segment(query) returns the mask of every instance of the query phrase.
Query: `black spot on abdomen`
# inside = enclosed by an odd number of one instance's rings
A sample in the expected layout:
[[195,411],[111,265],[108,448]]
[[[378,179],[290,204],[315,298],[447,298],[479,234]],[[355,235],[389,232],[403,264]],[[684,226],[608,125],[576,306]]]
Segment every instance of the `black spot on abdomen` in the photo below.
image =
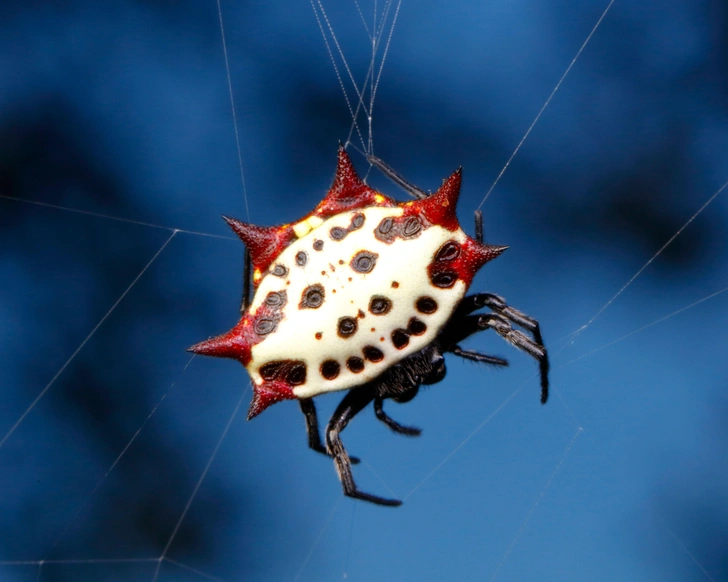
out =
[[383,352],[379,349],[373,346],[365,346],[363,349],[364,356],[367,360],[375,363],[383,360],[384,356]]
[[264,381],[283,380],[293,386],[301,385],[306,382],[307,371],[306,364],[298,360],[279,360],[268,362],[259,368],[259,372]]
[[364,362],[361,358],[357,357],[351,357],[347,359],[346,365],[349,370],[353,373],[361,373],[364,369]]
[[431,283],[435,286],[444,289],[451,288],[459,278],[458,274],[451,265],[447,265],[458,258],[461,253],[461,245],[455,241],[451,240],[446,242],[440,247],[435,255],[434,260],[428,267],[428,271]]
[[422,225],[417,217],[413,216],[407,219],[404,225],[403,230],[403,237],[407,238],[412,237],[418,233],[422,229]]
[[303,384],[306,380],[307,371],[305,363],[299,362],[291,366],[286,375],[286,379],[290,385],[294,385],[294,386]]
[[267,381],[274,380],[278,375],[281,369],[286,363],[286,361],[274,361],[268,363],[264,365],[259,368],[259,372],[262,378]]
[[406,330],[401,329],[397,329],[392,332],[391,337],[393,345],[398,349],[402,349],[409,344],[409,335]]
[[285,290],[275,292],[269,292],[266,297],[265,302],[268,306],[275,307],[282,307],[285,305],[287,298],[287,294]]
[[319,284],[315,284],[306,288],[302,293],[301,300],[299,304],[299,309],[317,309],[324,303],[325,297],[325,291],[323,286]]
[[254,327],[255,332],[259,335],[266,335],[274,331],[277,327],[276,323],[273,319],[269,318],[261,318],[256,321]]
[[276,264],[271,273],[275,276],[280,277],[285,277],[288,273],[288,268],[281,264]]
[[339,241],[344,239],[348,235],[347,231],[343,228],[337,226],[330,229],[329,234],[332,240]]
[[344,338],[348,338],[352,336],[356,333],[358,327],[357,320],[352,317],[345,316],[340,318],[337,325],[337,332],[340,337]]
[[376,265],[376,261],[378,257],[378,254],[364,250],[358,252],[352,259],[350,262],[350,267],[356,272],[365,274],[371,272]]
[[374,236],[379,240],[388,244],[393,243],[396,239],[411,240],[419,237],[422,231],[429,226],[428,221],[420,219],[423,217],[409,215],[411,216],[387,217],[383,218],[373,232]]
[[458,279],[458,274],[452,271],[443,271],[439,272],[431,273],[430,279],[432,284],[437,287],[442,288],[451,288],[455,283]]
[[340,365],[337,361],[333,360],[326,360],[321,364],[320,368],[320,372],[323,377],[328,380],[332,380],[336,378],[339,374],[340,370]]
[[387,235],[392,229],[394,225],[394,220],[391,216],[386,218],[382,219],[377,228],[377,232],[382,235]]
[[423,296],[418,298],[415,304],[416,309],[421,313],[428,314],[432,314],[437,310],[438,306],[436,301],[432,298],[428,296]]
[[392,308],[392,301],[388,298],[384,296],[379,295],[375,295],[371,297],[369,305],[369,310],[372,314],[377,315],[384,315],[388,313]]
[[437,252],[435,256],[435,261],[450,261],[454,260],[459,257],[461,250],[460,245],[456,242],[451,240],[443,244]]
[[411,335],[418,336],[424,334],[427,330],[427,325],[416,317],[412,317],[408,323],[407,332]]

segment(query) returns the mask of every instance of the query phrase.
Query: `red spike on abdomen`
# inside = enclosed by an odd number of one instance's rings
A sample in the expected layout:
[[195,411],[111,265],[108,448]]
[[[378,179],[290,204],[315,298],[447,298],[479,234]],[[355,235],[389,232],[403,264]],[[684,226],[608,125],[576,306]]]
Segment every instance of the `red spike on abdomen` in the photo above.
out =
[[456,212],[456,208],[462,180],[462,172],[460,168],[446,179],[438,190],[427,198],[410,202],[404,205],[404,215],[422,215],[430,222],[451,231],[456,231],[459,227]]
[[187,351],[197,354],[218,357],[230,358],[238,360],[245,366],[250,362],[252,345],[256,342],[251,342],[250,334],[245,332],[250,328],[245,320],[241,320],[234,328],[225,334],[211,338],[207,340],[191,346]]
[[443,288],[449,288],[459,280],[469,286],[478,270],[488,261],[495,258],[509,247],[501,246],[485,245],[467,237],[463,244],[459,245],[452,240],[443,246],[433,262],[428,265],[428,274],[433,285]]
[[389,198],[376,192],[360,179],[344,147],[340,144],[338,152],[338,160],[336,172],[332,185],[324,198],[314,210],[314,214],[322,218],[326,218],[344,211],[371,206],[395,206],[395,202]]
[[269,382],[265,382],[259,386],[253,385],[253,398],[248,413],[247,420],[251,419],[273,404],[280,401],[288,399],[295,399],[296,397],[293,393],[290,385],[282,381],[273,381]]
[[249,224],[223,215],[224,219],[245,244],[249,251],[254,268],[260,271],[265,271],[275,259],[296,237],[292,227],[288,225],[283,226],[263,227]]

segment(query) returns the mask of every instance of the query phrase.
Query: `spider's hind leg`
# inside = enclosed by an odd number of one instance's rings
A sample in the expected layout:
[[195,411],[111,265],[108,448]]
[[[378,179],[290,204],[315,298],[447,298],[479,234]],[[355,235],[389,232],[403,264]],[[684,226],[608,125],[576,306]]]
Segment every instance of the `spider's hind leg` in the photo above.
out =
[[422,430],[416,427],[405,426],[398,423],[386,414],[383,409],[383,397],[377,396],[374,400],[374,409],[376,417],[390,428],[394,432],[408,436],[420,436]]
[[336,409],[326,429],[326,446],[329,453],[334,459],[336,469],[342,484],[345,495],[384,506],[396,506],[401,505],[401,501],[393,499],[387,499],[362,492],[357,489],[351,470],[351,462],[340,438],[340,434],[352,418],[370,403],[375,397],[374,387],[370,384],[365,384],[349,391]]

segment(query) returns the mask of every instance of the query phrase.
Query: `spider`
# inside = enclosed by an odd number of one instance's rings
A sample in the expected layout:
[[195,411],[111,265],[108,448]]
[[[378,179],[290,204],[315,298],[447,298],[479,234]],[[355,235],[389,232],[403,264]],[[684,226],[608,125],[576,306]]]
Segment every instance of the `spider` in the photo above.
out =
[[[241,319],[231,331],[188,348],[193,353],[237,359],[249,370],[254,392],[248,415],[249,420],[277,401],[296,398],[305,417],[309,448],[332,457],[346,496],[386,506],[398,506],[402,502],[359,491],[350,467],[359,460],[348,456],[340,434],[359,412],[372,402],[376,417],[396,433],[418,437],[420,429],[399,424],[384,412],[384,400],[406,403],[416,396],[420,386],[438,383],[446,376],[445,354],[449,352],[465,359],[496,366],[508,366],[507,360],[463,348],[458,344],[474,333],[490,329],[539,362],[542,404],[547,401],[549,361],[537,321],[506,304],[504,299],[492,293],[465,294],[475,273],[508,247],[483,244],[482,213],[475,211],[475,239],[465,234],[457,221],[456,206],[461,184],[461,169],[456,170],[435,193],[428,193],[407,182],[381,160],[369,155],[369,162],[412,195],[413,200],[400,203],[370,188],[359,178],[344,147],[339,145],[337,170],[330,191],[312,212],[296,223],[264,228],[223,217],[246,245]],[[348,390],[326,427],[323,443],[313,398],[321,393]],[[490,312],[477,314],[484,307]]]

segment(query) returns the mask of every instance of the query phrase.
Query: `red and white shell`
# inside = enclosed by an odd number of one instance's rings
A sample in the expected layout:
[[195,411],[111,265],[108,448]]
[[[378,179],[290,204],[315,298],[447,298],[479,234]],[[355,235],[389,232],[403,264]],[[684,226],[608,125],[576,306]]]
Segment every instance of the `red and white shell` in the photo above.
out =
[[466,292],[478,268],[505,249],[476,242],[461,229],[456,216],[456,205],[461,183],[461,170],[457,170],[428,198],[400,203],[370,188],[359,179],[345,150],[339,147],[337,172],[330,190],[316,209],[297,223],[263,228],[231,219],[226,219],[250,250],[253,267],[254,299],[236,326],[226,334],[204,341],[189,349],[195,353],[237,359],[249,370],[255,392],[248,416],[249,420],[279,400],[312,397],[323,393],[347,389],[368,382],[405,357],[424,348],[435,339]]

